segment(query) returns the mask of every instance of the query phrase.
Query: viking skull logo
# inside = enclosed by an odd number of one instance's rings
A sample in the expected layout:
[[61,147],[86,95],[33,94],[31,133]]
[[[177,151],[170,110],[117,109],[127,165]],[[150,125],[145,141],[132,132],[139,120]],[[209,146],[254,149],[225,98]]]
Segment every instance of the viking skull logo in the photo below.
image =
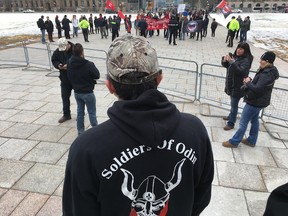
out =
[[124,178],[121,189],[123,194],[129,198],[132,202],[132,208],[130,216],[165,216],[168,210],[168,203],[171,190],[178,186],[181,181],[182,177],[181,169],[186,159],[183,159],[175,165],[172,177],[166,184],[160,179],[153,175],[149,176],[144,180],[142,182],[136,190],[134,187],[134,178],[133,174],[126,170],[121,168],[121,170],[124,174]]

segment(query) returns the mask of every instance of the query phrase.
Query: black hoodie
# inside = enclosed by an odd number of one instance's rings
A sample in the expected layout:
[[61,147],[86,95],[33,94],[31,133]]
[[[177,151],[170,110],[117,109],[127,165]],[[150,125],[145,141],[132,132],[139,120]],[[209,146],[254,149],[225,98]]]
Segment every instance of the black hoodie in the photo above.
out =
[[73,88],[76,93],[92,93],[94,89],[94,87],[96,83],[95,79],[99,79],[100,75],[100,74],[94,63],[87,60],[83,58],[79,57],[73,55],[69,60],[68,63],[67,68],[68,74],[68,78],[71,83]]
[[211,185],[214,173],[213,158],[209,137],[203,124],[197,117],[189,114],[180,113],[174,105],[168,101],[166,97],[157,90],[148,90],[135,100],[123,101],[116,101],[108,111],[109,120],[87,131],[76,139],[72,145],[68,156],[63,193],[63,216],[127,216],[148,215],[171,216],[191,216],[200,214],[210,201],[211,195]]

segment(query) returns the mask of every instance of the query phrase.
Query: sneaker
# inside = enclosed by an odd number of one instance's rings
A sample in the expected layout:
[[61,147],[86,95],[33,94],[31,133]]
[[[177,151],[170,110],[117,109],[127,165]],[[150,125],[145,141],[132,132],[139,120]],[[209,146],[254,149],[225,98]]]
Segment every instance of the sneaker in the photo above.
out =
[[236,148],[239,146],[231,144],[229,141],[226,141],[222,143],[222,146],[229,148]]
[[249,143],[247,139],[242,139],[242,141],[241,142],[246,145],[251,147],[255,147],[255,145],[254,145],[250,143]]
[[62,116],[58,121],[58,123],[62,123],[66,121],[71,119],[71,116]]
[[229,118],[227,115],[227,117],[223,117],[223,120],[227,120],[225,121],[229,120]]
[[234,127],[235,126],[226,125],[224,128],[224,130],[228,131],[229,130],[233,129]]

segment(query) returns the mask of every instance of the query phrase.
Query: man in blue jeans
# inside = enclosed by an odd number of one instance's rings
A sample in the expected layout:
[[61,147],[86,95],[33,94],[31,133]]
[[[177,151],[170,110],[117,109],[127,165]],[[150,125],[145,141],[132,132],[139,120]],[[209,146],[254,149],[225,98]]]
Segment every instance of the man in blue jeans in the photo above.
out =
[[96,112],[96,99],[93,91],[96,83],[96,79],[99,79],[100,74],[94,63],[89,61],[84,58],[84,53],[82,44],[76,43],[73,48],[73,54],[68,63],[68,68],[67,66],[68,74],[68,78],[70,81],[74,90],[74,93],[77,104],[77,124],[78,136],[85,131],[84,120],[85,105],[86,105],[88,113],[91,126],[93,127],[97,125]]
[[41,32],[41,43],[44,44],[46,43],[45,36],[45,31],[46,27],[44,21],[44,16],[42,15],[37,22],[37,24]]

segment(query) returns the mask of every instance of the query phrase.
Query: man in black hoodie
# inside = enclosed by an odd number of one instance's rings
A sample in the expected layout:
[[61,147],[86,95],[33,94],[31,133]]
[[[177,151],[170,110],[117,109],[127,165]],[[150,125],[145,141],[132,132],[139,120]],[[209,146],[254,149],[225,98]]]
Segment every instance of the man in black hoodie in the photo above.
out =
[[108,110],[109,120],[87,131],[75,140],[70,149],[66,170],[63,192],[63,216],[140,216],[198,216],[210,202],[211,194],[211,185],[214,173],[213,158],[210,141],[205,127],[198,118],[190,114],[179,112],[175,105],[168,101],[165,95],[156,89],[162,78],[162,72],[158,65],[157,54],[145,38],[125,35],[115,39],[109,47],[107,61],[107,76],[106,85],[111,93],[120,98]]
[[84,117],[85,105],[86,105],[88,113],[91,126],[93,127],[97,125],[96,112],[96,99],[93,91],[96,83],[95,79],[99,79],[100,75],[99,70],[95,67],[94,63],[89,61],[84,58],[84,52],[83,47],[80,43],[76,43],[73,48],[73,56],[69,59],[67,68],[68,74],[68,78],[72,85],[74,91],[74,95],[77,103],[77,125],[78,135],[82,134],[85,130],[84,121]]

